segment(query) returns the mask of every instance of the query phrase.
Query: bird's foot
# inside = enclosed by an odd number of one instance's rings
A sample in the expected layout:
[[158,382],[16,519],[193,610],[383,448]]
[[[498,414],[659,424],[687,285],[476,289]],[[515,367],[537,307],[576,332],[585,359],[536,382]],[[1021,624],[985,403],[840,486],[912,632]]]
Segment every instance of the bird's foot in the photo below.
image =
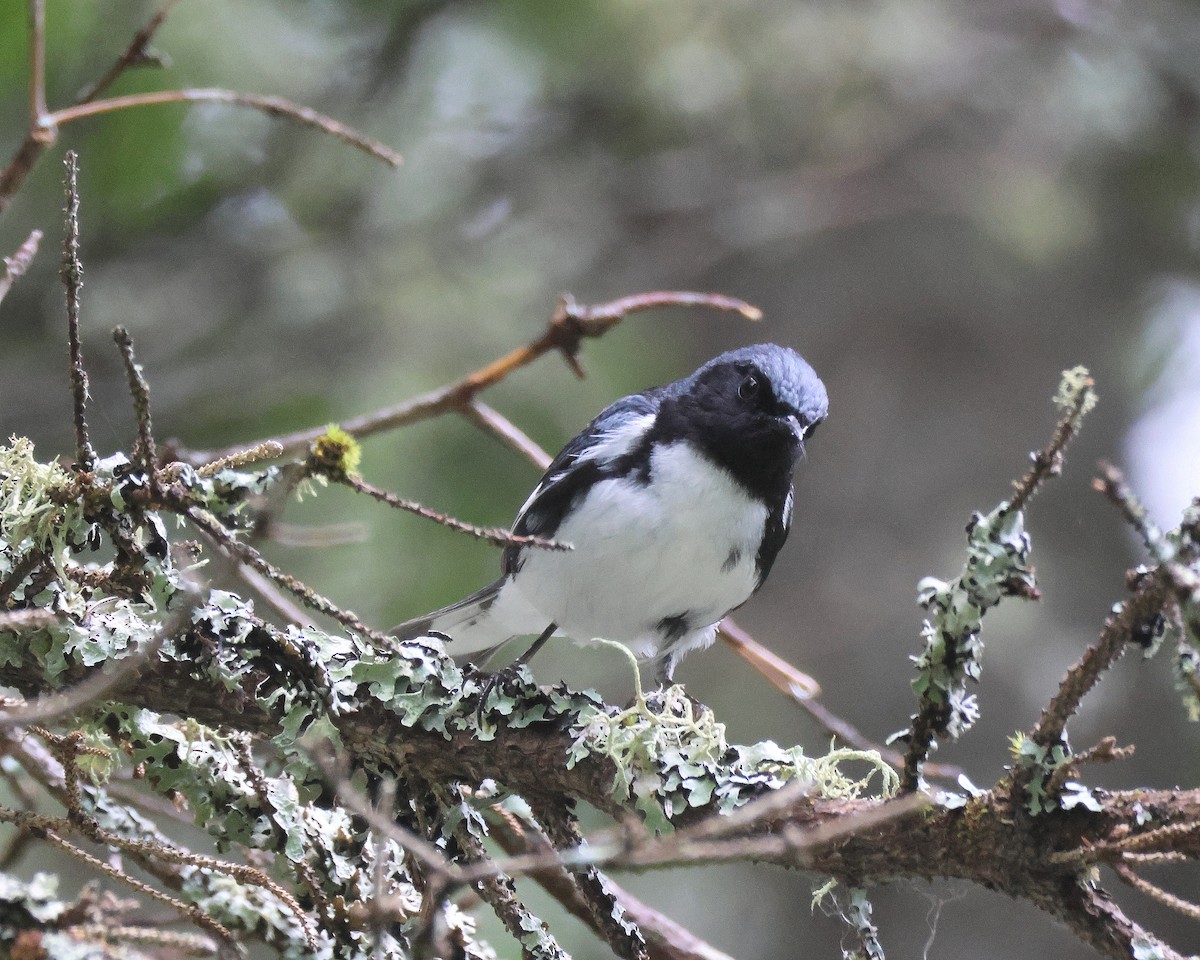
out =
[[712,714],[712,709],[691,695],[681,684],[666,684],[644,695],[643,706],[652,715],[660,717],[668,714],[688,723],[705,714]]
[[644,720],[661,730],[682,733],[699,729],[713,724],[715,719],[711,709],[688,694],[682,685],[674,684],[638,695],[632,704],[614,718],[615,723],[626,725],[635,724]]
[[[510,688],[518,686],[527,687],[535,685],[535,680],[523,661],[518,660],[486,676],[483,680],[479,695],[475,713],[477,726],[482,728],[489,699],[495,693],[504,694]],[[500,713],[507,715],[512,709],[511,704],[507,710],[498,702],[496,706]]]

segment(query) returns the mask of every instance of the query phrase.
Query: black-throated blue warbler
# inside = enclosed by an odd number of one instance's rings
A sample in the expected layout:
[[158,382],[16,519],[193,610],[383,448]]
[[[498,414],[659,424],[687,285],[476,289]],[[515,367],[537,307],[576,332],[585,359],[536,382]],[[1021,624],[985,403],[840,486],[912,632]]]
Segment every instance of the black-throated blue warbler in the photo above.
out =
[[712,643],[720,619],[741,605],[763,584],[789,531],[794,506],[793,474],[812,432],[827,416],[827,392],[813,368],[791,348],[762,343],[721,354],[684,379],[622,398],[606,408],[560,452],[518,513],[512,532],[568,542],[569,552],[514,545],[503,551],[501,578],[462,601],[394,628],[399,637],[442,636],[453,655],[485,652],[516,636],[539,634],[522,663],[553,634],[584,642],[597,638],[623,643],[638,657],[655,662],[657,682],[667,684],[681,655]]

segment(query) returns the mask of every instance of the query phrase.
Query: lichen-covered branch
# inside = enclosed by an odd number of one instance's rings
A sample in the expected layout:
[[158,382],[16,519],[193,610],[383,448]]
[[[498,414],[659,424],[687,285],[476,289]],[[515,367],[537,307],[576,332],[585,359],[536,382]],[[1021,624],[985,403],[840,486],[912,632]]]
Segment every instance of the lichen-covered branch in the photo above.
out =
[[929,614],[922,631],[924,649],[915,659],[918,674],[912,685],[918,697],[918,709],[909,727],[892,738],[908,745],[904,763],[903,790],[917,790],[923,782],[923,768],[939,737],[957,738],[973,725],[979,713],[974,694],[968,692],[968,684],[978,682],[982,667],[983,642],[981,636],[983,615],[1007,596],[1035,599],[1039,596],[1030,559],[1031,542],[1024,528],[1024,506],[1045,479],[1060,472],[1063,451],[1096,401],[1093,383],[1085,368],[1066,370],[1053,401],[1063,413],[1047,446],[1032,455],[1033,467],[1014,487],[1014,495],[985,515],[977,512],[967,525],[967,560],[961,573],[948,583],[928,576],[918,584],[918,600]]

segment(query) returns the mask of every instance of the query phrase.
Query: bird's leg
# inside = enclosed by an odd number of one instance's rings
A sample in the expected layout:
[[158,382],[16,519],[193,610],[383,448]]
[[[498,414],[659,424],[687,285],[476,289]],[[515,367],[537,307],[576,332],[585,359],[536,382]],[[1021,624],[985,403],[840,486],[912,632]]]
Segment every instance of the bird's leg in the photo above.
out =
[[557,624],[552,622],[545,629],[529,647],[528,649],[506,666],[490,674],[485,681],[481,690],[476,711],[477,726],[481,724],[483,712],[489,695],[502,680],[514,677],[522,666],[526,665],[554,633],[557,629]]
[[668,653],[660,658],[656,664],[655,675],[655,680],[660,689],[665,689],[673,684],[673,674],[678,661],[678,657]]

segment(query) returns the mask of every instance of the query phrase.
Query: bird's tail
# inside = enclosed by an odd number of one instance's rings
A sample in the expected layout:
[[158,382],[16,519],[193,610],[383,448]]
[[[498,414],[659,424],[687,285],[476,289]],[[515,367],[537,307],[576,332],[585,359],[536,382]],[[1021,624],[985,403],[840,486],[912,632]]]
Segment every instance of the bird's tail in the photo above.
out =
[[447,650],[453,657],[493,650],[516,634],[489,614],[506,580],[502,578],[455,603],[421,617],[404,622],[393,628],[390,633],[403,640],[434,634],[447,639]]

